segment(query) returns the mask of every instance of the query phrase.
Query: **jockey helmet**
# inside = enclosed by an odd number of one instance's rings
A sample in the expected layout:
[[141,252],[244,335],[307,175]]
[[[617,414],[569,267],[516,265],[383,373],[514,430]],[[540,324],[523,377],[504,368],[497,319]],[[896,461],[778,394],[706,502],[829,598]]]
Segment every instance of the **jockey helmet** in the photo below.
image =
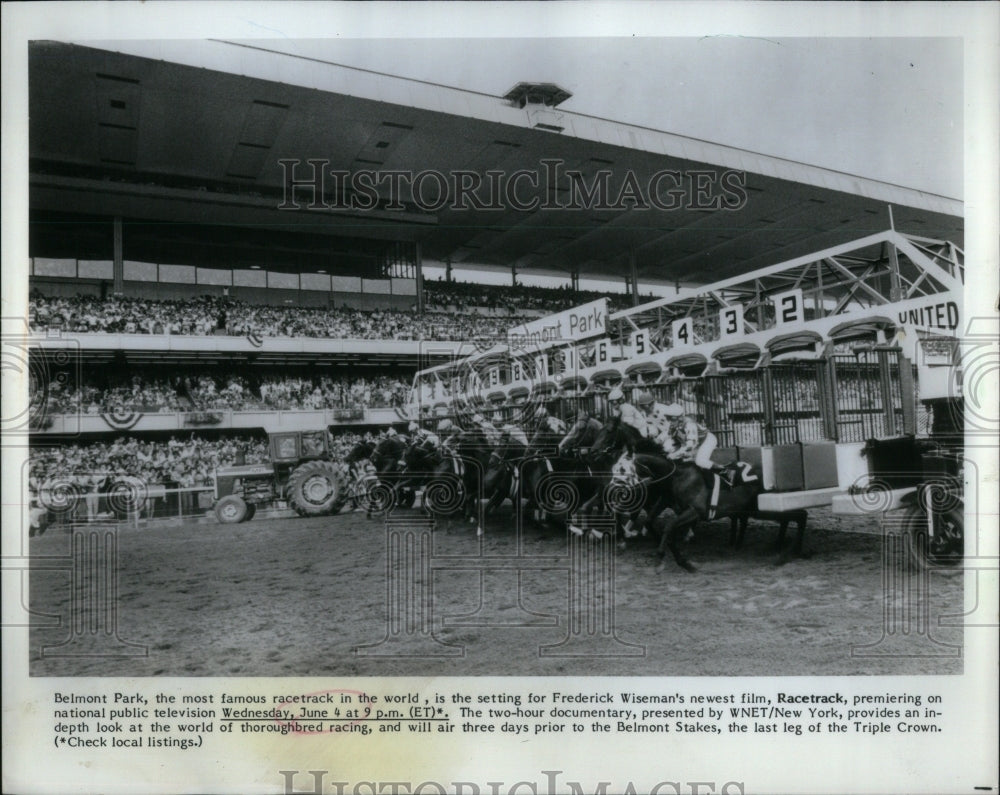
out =
[[684,413],[684,409],[679,403],[672,403],[665,406],[663,410],[664,415],[671,417],[681,417]]
[[609,402],[613,402],[624,401],[625,397],[623,392],[620,387],[616,387],[612,389],[607,398]]
[[635,403],[639,406],[651,406],[654,402],[654,397],[648,392],[644,391],[639,394]]
[[447,432],[452,430],[454,426],[451,420],[447,418],[444,418],[438,423],[437,430],[440,434],[441,433]]
[[484,424],[485,420],[484,416],[480,413],[475,413],[472,418],[472,421],[477,424]]
[[419,430],[419,424],[415,421],[411,421],[408,426],[408,431],[413,434]]
[[391,437],[393,437],[397,435],[397,431],[393,427],[389,427],[386,432],[386,436]]

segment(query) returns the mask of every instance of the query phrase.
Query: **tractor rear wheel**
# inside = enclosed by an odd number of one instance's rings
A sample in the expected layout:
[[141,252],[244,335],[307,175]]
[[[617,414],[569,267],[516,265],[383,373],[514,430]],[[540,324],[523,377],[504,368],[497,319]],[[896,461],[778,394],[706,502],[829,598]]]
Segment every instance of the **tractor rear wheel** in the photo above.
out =
[[290,505],[300,516],[317,516],[330,514],[340,499],[340,483],[338,474],[332,463],[320,461],[312,461],[301,465],[294,470],[289,477],[286,491]]
[[233,524],[242,522],[246,520],[249,508],[246,502],[240,497],[236,495],[228,495],[221,498],[216,504],[214,510],[216,516],[219,522],[225,524]]

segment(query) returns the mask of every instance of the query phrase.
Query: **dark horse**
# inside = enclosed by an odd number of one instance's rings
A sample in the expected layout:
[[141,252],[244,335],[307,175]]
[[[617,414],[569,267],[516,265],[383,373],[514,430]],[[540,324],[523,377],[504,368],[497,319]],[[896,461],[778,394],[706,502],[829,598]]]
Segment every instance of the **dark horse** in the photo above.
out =
[[727,517],[731,519],[733,544],[741,543],[749,517],[774,519],[780,523],[777,547],[783,546],[789,522],[794,520],[799,527],[794,552],[802,555],[806,518],[805,510],[761,513],[757,507],[757,498],[762,489],[761,473],[747,465],[740,465],[738,474],[734,473],[732,486],[720,486],[716,506],[711,506],[715,475],[704,471],[693,463],[678,462],[667,458],[658,445],[642,438],[636,430],[621,422],[614,420],[603,429],[594,447],[595,451],[604,454],[625,451],[631,455],[624,468],[631,462],[635,471],[636,499],[630,500],[626,510],[615,511],[629,515],[625,527],[637,523],[641,511],[645,511],[649,525],[668,507],[677,515],[664,533],[659,548],[661,560],[669,549],[678,565],[689,571],[696,570],[683,553],[683,543],[699,521]]
[[406,450],[405,438],[396,435],[382,437],[375,445],[365,442],[355,446],[346,458],[347,464],[354,464],[366,457],[370,459],[376,471],[377,486],[368,496],[367,518],[371,518],[373,512],[385,511],[385,506],[393,502],[403,503],[397,490],[402,476],[400,464]]
[[[638,523],[640,513],[651,508],[651,500],[661,494],[660,490],[650,487],[659,481],[655,470],[660,467],[663,454],[656,442],[642,438],[636,430],[621,421],[620,417],[614,417],[603,425],[583,460],[587,468],[581,479],[581,487],[589,496],[576,514],[582,526],[594,512],[609,509],[616,519],[616,524],[623,524],[627,536],[638,535],[639,531],[631,529]],[[626,454],[633,455],[637,477],[630,483],[615,473],[616,464]],[[665,507],[665,503],[656,509],[658,514]]]
[[[555,442],[549,433],[540,432],[533,435],[528,445],[508,436],[490,455],[483,485],[483,496],[488,499],[486,511],[492,514],[505,500],[510,499],[515,511],[533,521],[547,521],[558,524],[563,523],[580,499],[577,480],[581,465],[577,460],[557,455]],[[522,497],[527,501],[522,507]]]
[[436,516],[448,517],[460,514],[464,518],[477,525],[477,535],[483,534],[483,519],[480,499],[491,454],[491,447],[484,434],[478,428],[463,432],[449,444],[443,445],[439,455],[426,461],[431,465],[431,470],[424,482],[423,508]]

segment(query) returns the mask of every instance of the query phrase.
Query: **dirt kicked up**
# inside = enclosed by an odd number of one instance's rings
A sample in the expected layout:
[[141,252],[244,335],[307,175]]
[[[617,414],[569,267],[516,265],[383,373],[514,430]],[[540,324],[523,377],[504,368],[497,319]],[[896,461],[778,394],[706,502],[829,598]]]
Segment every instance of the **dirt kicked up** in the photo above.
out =
[[[961,674],[963,579],[960,572],[917,574],[893,552],[883,562],[883,541],[874,518],[848,519],[812,511],[806,545],[810,557],[776,565],[775,524],[752,522],[742,549],[728,546],[729,522],[702,525],[689,551],[699,570],[691,575],[670,563],[657,575],[654,542],[638,538],[613,558],[613,606],[608,591],[571,590],[581,571],[570,566],[568,537],[529,525],[518,544],[507,513],[492,517],[481,543],[467,524],[434,528],[431,547],[435,561],[455,556],[524,556],[534,562],[521,571],[484,569],[481,564],[414,567],[389,581],[386,523],[357,513],[310,519],[257,520],[237,525],[195,524],[156,529],[121,528],[118,532],[118,638],[134,646],[129,656],[53,656],[40,650],[66,642],[72,590],[69,571],[36,569],[30,577],[30,608],[40,616],[61,616],[61,627],[31,627],[29,672],[36,676],[202,676],[727,675]],[[387,599],[400,597],[396,584],[419,595],[417,609],[426,608],[430,632],[418,639],[434,656],[408,658],[406,643],[388,654],[358,655],[354,649],[378,644],[387,634]],[[603,632],[611,615],[616,641],[574,657],[571,645],[558,645],[574,630]],[[32,558],[70,555],[71,536],[56,526],[30,542]],[[572,593],[598,601],[582,614],[572,614]]]

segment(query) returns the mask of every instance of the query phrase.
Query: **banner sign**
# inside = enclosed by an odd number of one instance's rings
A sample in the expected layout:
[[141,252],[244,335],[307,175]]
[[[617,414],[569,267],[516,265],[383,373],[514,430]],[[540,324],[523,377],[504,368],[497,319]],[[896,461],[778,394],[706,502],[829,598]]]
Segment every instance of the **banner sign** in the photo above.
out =
[[220,412],[206,411],[188,413],[184,415],[184,426],[195,426],[219,424],[223,419],[223,414]]
[[561,341],[580,340],[607,333],[608,307],[608,298],[601,298],[589,303],[509,329],[507,336],[508,345],[513,349],[544,348]]

